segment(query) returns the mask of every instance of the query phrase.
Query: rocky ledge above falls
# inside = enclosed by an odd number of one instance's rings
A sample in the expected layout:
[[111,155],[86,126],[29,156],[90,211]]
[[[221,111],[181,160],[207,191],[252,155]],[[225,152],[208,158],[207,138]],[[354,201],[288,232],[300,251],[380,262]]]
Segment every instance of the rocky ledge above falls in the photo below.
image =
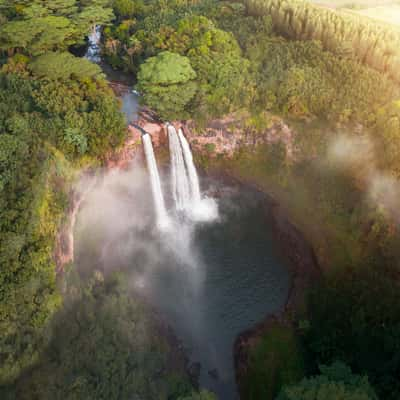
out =
[[[291,160],[295,158],[297,150],[295,143],[296,132],[291,129],[281,118],[275,116],[271,116],[269,125],[263,129],[256,130],[246,125],[249,115],[241,113],[242,114],[230,114],[223,118],[209,121],[205,127],[199,127],[193,120],[183,121],[173,121],[172,124],[177,128],[182,128],[188,141],[195,152],[205,153],[210,157],[216,157],[220,155],[230,158],[239,150],[244,147],[249,148],[264,144],[271,144],[280,143],[284,146],[287,158]],[[154,147],[162,146],[167,144],[167,134],[165,125],[152,111],[145,109],[140,112],[139,117],[135,124],[139,126],[151,135]],[[135,145],[140,142],[141,131],[130,124],[129,129],[130,135],[125,145],[120,152],[114,155],[122,165],[131,159],[132,152]],[[113,159],[110,159],[110,166],[113,166]]]
[[184,123],[176,124],[183,127],[186,136],[194,149],[201,152],[206,152],[211,157],[221,155],[225,157],[231,157],[239,150],[244,147],[249,148],[264,144],[271,144],[280,143],[284,145],[287,159],[292,159],[296,157],[295,132],[280,118],[276,116],[270,116],[268,125],[262,129],[256,129],[248,125],[249,115],[241,113],[236,113],[225,116],[224,118],[211,120],[204,128],[199,128],[194,121],[188,121]]

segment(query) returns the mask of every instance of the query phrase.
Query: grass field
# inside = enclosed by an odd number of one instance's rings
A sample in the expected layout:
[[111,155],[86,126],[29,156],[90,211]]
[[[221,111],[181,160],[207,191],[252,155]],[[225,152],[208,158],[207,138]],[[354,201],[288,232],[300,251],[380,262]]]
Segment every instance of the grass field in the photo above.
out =
[[349,12],[361,15],[400,27],[400,0],[308,0],[311,2],[318,5],[335,9],[339,9],[342,11]]

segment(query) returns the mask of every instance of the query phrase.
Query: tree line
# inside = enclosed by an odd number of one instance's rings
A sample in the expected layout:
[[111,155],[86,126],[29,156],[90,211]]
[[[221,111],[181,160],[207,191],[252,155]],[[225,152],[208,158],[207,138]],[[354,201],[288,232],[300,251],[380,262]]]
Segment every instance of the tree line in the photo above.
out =
[[351,14],[334,11],[313,5],[308,2],[300,0],[243,0],[249,14],[257,16],[270,15],[277,32],[292,39],[303,40],[317,40],[321,42],[324,48],[340,56],[354,58],[366,65],[388,75],[396,82],[400,82],[400,32],[397,28]]

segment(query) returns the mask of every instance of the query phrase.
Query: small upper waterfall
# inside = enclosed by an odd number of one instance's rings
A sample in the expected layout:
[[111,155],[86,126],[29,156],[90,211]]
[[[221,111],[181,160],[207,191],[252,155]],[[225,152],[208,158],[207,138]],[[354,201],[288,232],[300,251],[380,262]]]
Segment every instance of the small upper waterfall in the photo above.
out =
[[191,188],[189,185],[189,181],[181,146],[176,130],[173,125],[167,125],[171,163],[171,174],[172,192],[177,210],[183,211],[188,209],[191,205]]
[[162,192],[160,179],[157,166],[152,144],[151,138],[149,134],[142,134],[142,142],[143,142],[147,165],[150,177],[152,191],[156,210],[157,220],[158,226],[163,229],[169,226],[169,218],[166,209],[163,194]]
[[179,129],[178,132],[180,142],[182,146],[183,154],[188,174],[190,184],[191,196],[191,201],[196,205],[200,203],[201,199],[199,180],[196,168],[194,164],[193,159],[192,153],[189,145],[185,137],[184,137],[182,129]]
[[86,58],[94,63],[100,63],[101,61],[100,49],[101,31],[101,26],[98,26],[98,25],[93,28],[91,33],[88,37],[88,48],[84,58]]

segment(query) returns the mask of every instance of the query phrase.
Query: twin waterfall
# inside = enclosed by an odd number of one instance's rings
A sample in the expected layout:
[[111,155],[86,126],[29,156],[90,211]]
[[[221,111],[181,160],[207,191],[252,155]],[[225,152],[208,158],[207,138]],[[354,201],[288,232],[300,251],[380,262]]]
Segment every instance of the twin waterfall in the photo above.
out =
[[[217,215],[217,210],[215,202],[211,199],[202,199],[200,189],[199,180],[190,147],[181,129],[177,132],[174,126],[167,124],[171,166],[171,185],[172,195],[175,205],[176,211],[193,220],[209,220],[214,219]],[[165,229],[170,226],[171,221],[166,209],[160,178],[158,171],[153,149],[150,135],[145,133],[142,137],[146,159],[156,211],[157,222],[160,229]]]

